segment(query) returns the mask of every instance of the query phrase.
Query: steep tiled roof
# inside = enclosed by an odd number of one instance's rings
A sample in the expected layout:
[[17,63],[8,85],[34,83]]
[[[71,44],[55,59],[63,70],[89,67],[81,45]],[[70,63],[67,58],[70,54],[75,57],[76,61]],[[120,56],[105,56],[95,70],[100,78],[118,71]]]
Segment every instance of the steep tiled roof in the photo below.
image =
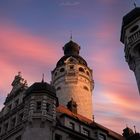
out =
[[75,114],[73,113],[65,107],[61,105],[60,104],[58,108],[57,106],[57,112],[62,113],[64,115],[66,115],[78,120],[79,121],[80,121],[87,124],[92,127],[97,128],[99,128],[105,131],[107,131],[108,135],[109,135],[116,138],[120,140],[124,140],[123,136],[105,127],[97,123],[96,122],[89,119],[79,114]]

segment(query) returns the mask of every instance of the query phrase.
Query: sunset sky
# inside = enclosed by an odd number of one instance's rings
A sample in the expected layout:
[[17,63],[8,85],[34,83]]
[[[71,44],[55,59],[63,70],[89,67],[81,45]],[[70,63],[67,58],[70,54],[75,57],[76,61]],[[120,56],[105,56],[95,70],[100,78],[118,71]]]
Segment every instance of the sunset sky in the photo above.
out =
[[[11,91],[11,83],[18,72],[21,70],[23,78],[27,80],[29,86],[37,81],[41,81],[43,72],[45,75],[45,81],[50,82],[51,80],[51,72],[55,67],[56,63],[63,55],[62,47],[70,40],[70,31],[73,35],[73,41],[77,42],[81,47],[80,55],[88,62],[89,67],[93,69],[93,78],[95,83],[95,87],[93,93],[93,106],[95,121],[117,132],[122,133],[122,131],[127,125],[133,129],[134,124],[140,133],[140,96],[138,91],[134,74],[129,68],[124,57],[124,47],[120,40],[120,35],[122,20],[123,16],[134,8],[133,0],[0,0],[0,108],[2,108],[6,95]],[[137,0],[137,5],[140,6],[140,0]]]

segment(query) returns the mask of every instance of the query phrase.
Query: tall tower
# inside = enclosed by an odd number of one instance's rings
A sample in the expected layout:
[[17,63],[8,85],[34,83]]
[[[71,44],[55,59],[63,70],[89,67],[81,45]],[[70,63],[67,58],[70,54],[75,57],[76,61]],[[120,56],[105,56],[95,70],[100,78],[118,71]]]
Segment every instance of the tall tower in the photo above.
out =
[[121,33],[121,42],[125,45],[125,49],[124,49],[126,61],[127,61],[130,69],[134,72],[136,79],[139,91],[140,93],[140,8],[136,7],[133,10],[123,17],[123,21]]
[[56,89],[56,93],[59,100],[59,103],[65,106],[67,106],[68,103],[71,99],[75,101],[77,105],[77,113],[82,115],[92,120],[93,116],[92,109],[92,96],[93,84],[92,71],[88,66],[86,61],[79,55],[80,47],[79,45],[71,40],[69,42],[65,44],[63,48],[64,54],[64,55],[57,63],[55,68],[52,72],[52,83],[55,87]]

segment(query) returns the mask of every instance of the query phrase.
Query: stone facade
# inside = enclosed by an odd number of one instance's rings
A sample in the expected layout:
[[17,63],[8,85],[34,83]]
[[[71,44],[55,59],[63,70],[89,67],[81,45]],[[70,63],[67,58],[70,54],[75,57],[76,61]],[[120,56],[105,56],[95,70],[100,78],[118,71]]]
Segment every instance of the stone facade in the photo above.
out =
[[121,42],[125,45],[125,49],[124,49],[126,61],[127,61],[130,69],[134,72],[136,79],[139,91],[140,92],[140,61],[140,8],[137,7],[134,9],[126,15],[124,16],[123,20],[121,36]]
[[[120,135],[105,127],[97,123],[92,120],[85,117],[78,113],[77,104],[72,98],[67,107],[59,104],[55,89],[53,86],[42,81],[42,82],[35,83],[29,87],[27,87],[27,83],[20,80],[18,80],[16,85],[17,87],[13,86],[12,92],[7,96],[4,107],[0,113],[0,140],[123,140],[124,138]],[[18,78],[24,80],[21,75],[17,75],[14,81]],[[19,85],[21,85],[20,87],[19,89]]]

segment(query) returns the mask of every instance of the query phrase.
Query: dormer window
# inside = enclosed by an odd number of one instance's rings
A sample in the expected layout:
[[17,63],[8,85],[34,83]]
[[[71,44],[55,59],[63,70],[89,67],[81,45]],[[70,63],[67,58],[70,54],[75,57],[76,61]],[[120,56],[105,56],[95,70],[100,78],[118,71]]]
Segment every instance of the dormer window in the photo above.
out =
[[70,70],[74,69],[74,65],[70,65]]
[[72,58],[68,61],[73,62],[74,60]]

